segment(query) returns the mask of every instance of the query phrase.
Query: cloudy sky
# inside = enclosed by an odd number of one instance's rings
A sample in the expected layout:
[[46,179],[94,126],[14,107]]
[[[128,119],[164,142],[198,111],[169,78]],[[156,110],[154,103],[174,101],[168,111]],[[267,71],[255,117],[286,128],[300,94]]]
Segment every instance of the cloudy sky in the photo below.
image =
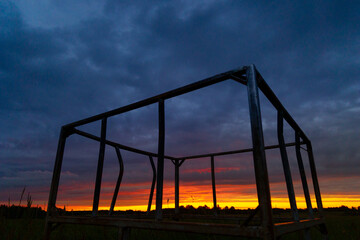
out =
[[[219,73],[253,63],[294,118],[312,141],[321,189],[325,207],[341,205],[360,206],[360,80],[360,3],[339,1],[297,1],[272,3],[265,1],[133,1],[46,0],[34,1],[18,0],[4,1],[0,4],[0,203],[18,203],[23,188],[32,195],[35,204],[42,206],[47,202],[60,127],[65,124],[141,100]],[[178,156],[251,147],[248,106],[245,86],[232,81],[228,81],[166,101],[166,154]],[[99,144],[74,135],[67,142],[57,203],[73,208],[87,208],[91,206]],[[219,206],[232,205],[239,207],[256,206],[255,182],[251,154],[241,154],[215,159],[218,197]],[[109,119],[108,138],[120,143],[150,151],[157,150],[157,106],[152,106]],[[117,207],[143,209],[146,204],[152,178],[151,167],[147,157],[123,151],[125,168],[124,181],[119,194]],[[181,168],[180,204],[211,205],[210,168],[209,158],[184,162]],[[273,206],[288,207],[279,150],[270,150],[267,154]],[[100,207],[109,206],[119,168],[114,149],[108,146],[106,153]],[[263,125],[266,145],[276,144],[276,112],[262,96]],[[164,206],[173,206],[173,165],[168,160],[165,164],[165,183]],[[303,206],[302,192],[293,149],[288,150],[299,206]],[[100,123],[96,122],[80,128],[100,136]],[[285,125],[286,142],[294,142],[294,133]],[[309,183],[311,182],[306,156],[303,152]]]

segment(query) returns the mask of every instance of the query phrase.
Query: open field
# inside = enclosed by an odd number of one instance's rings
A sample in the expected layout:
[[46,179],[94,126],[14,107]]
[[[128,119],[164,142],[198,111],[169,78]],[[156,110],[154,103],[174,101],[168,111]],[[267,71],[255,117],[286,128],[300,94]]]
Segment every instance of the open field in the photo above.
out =
[[[20,218],[16,217],[12,218],[1,216],[0,221],[0,240],[35,240],[42,239],[44,228],[45,220],[42,215],[35,217],[28,214],[24,214]],[[326,222],[329,232],[329,239],[337,239],[360,240],[360,216],[358,210],[344,209],[327,209],[326,214]],[[113,239],[117,239],[117,229],[111,227],[76,225],[61,225],[53,231],[51,239],[56,240],[64,239],[73,240]],[[153,231],[147,230],[133,229],[131,232],[131,239],[135,240],[139,239],[160,240],[170,239],[175,240],[193,239],[198,240],[213,240],[218,239],[231,240],[240,239],[234,237],[216,236],[178,232]],[[312,239],[321,239],[320,235],[316,229],[312,229]],[[299,239],[296,233],[284,237],[283,239]]]

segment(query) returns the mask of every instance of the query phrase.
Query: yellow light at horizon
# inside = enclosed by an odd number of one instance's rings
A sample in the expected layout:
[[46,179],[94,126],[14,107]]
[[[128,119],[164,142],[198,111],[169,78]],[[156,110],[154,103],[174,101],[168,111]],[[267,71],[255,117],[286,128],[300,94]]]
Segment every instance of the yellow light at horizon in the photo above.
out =
[[[345,206],[350,208],[353,207],[360,207],[360,196],[355,195],[336,197],[332,195],[328,197],[324,196],[322,200],[324,208]],[[253,209],[257,207],[258,203],[256,198],[251,199],[247,199],[241,202],[237,201],[238,202],[227,201],[219,203],[219,207],[223,208],[226,206],[230,208],[232,206],[237,209]],[[147,211],[147,205],[127,205],[123,206],[115,207],[115,211],[124,211],[128,210],[141,211]],[[273,198],[272,207],[275,208],[289,208],[289,202],[287,198]],[[189,202],[185,201],[179,205],[184,206],[191,205],[196,208],[200,206],[208,205],[209,209],[213,207],[213,202],[210,201],[197,203],[195,202]],[[91,211],[93,206],[82,206],[80,205],[76,206],[72,206],[70,205],[65,208],[68,210],[72,210],[76,211],[80,210]],[[307,207],[305,201],[298,200],[297,205],[299,209],[303,209]],[[163,208],[174,208],[174,203],[169,204],[163,203]],[[109,210],[109,206],[100,206],[98,210]],[[316,202],[312,202],[313,208],[316,208]],[[156,206],[152,205],[152,210],[154,210]]]

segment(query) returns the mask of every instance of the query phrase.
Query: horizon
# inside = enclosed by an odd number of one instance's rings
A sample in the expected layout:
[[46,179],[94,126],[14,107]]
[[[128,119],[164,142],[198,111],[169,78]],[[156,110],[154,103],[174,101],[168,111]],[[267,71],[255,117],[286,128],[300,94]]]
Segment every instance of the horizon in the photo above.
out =
[[[213,207],[211,185],[195,186],[196,187],[189,186],[185,187],[180,184],[180,206],[192,206],[197,208],[205,205],[212,209]],[[239,196],[241,201],[229,201],[230,197],[225,194],[234,195],[226,190],[230,188],[232,189],[235,187],[232,185],[217,185],[217,206],[222,209],[225,207],[233,207],[240,210],[255,209],[258,205],[255,184],[247,188],[253,190],[254,194]],[[333,195],[322,194],[323,208],[336,208],[344,206],[351,208],[355,208],[360,207],[360,198],[352,197],[352,198]],[[93,195],[91,194],[85,198],[83,197],[77,200],[58,199],[56,206],[61,209],[65,206],[67,210],[82,211],[92,211],[92,201]],[[127,205],[123,203],[122,198],[126,197],[127,193],[121,191],[121,186],[120,189],[114,211],[124,211],[128,210],[141,211],[146,211],[147,207],[148,195],[141,198],[136,198],[137,202],[141,202],[144,204]],[[272,208],[290,209],[290,206],[285,187],[280,196],[274,197],[272,194]],[[174,194],[174,186],[170,187],[164,187],[163,209],[175,209]],[[99,210],[109,210],[112,197],[112,191],[107,194],[101,194],[100,199]],[[25,189],[25,196],[29,193],[33,201],[33,206],[37,205],[47,211],[47,201],[41,203],[32,197],[31,191]],[[296,195],[297,209],[306,209],[305,197]],[[311,198],[312,208],[317,208],[315,197],[312,191]],[[18,198],[10,199],[10,205],[17,205],[21,192]],[[199,196],[192,193],[204,191],[204,187],[206,193]],[[151,211],[155,210],[155,199],[152,200]],[[0,202],[0,205],[8,205],[9,200]],[[294,182],[294,186],[301,187],[301,182]],[[164,186],[169,186],[174,182],[164,182]],[[150,193],[150,185],[144,191]],[[24,196],[22,206],[27,204]],[[132,196],[129,200],[133,202],[134,198]],[[58,192],[60,196],[65,193]],[[284,185],[280,181],[279,185]],[[83,204],[83,202],[88,202],[88,204]],[[137,190],[135,194],[140,193]],[[80,202],[81,204],[76,204],[76,202]],[[75,201],[75,204],[70,203]],[[155,188],[154,197],[156,192]],[[186,194],[181,194],[183,192]]]
[[[92,207],[87,206],[74,209],[73,208],[69,209],[65,204],[64,206],[57,206],[57,209],[68,212],[75,211],[92,212]],[[114,208],[114,212],[123,212],[130,211],[147,213],[147,206],[142,206],[137,209],[132,208],[122,207],[122,209],[118,209]],[[213,207],[206,205],[197,205],[195,206],[190,204],[188,205],[180,205],[179,208],[182,209],[193,209],[197,210],[205,208],[211,211],[213,210]],[[226,210],[237,210],[241,211],[254,210],[256,209],[256,207],[252,208],[251,207],[247,208],[237,208],[233,206],[227,206],[222,207],[218,205],[217,209],[221,211]],[[339,206],[329,207],[324,207],[323,210],[330,209],[342,209],[342,208],[359,210],[360,206],[355,207],[351,207],[343,205]],[[0,204],[1,207],[13,207],[28,208],[25,203],[20,205],[12,203],[13,204]],[[47,213],[47,208],[42,208],[45,206],[37,205],[31,205],[30,209],[31,208],[38,208]],[[291,211],[291,208],[273,207],[272,210],[278,210]],[[99,212],[109,212],[109,209],[105,208],[99,207]],[[162,210],[175,210],[175,207],[167,207]],[[299,207],[298,210],[302,211],[306,211],[309,209]],[[157,212],[154,208],[149,212]],[[317,211],[317,207],[313,207],[313,210]]]

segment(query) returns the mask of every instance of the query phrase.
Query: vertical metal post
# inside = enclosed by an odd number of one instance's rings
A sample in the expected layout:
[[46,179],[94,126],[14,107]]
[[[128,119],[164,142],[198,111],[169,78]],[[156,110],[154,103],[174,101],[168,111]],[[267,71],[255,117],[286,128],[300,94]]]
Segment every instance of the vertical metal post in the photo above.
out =
[[164,100],[160,98],[159,103],[158,113],[159,115],[159,128],[158,147],[158,151],[157,172],[157,180],[156,201],[156,220],[162,220],[162,209],[163,187],[163,183],[164,165],[165,133],[165,121],[164,104]]
[[212,183],[213,199],[213,204],[214,214],[217,215],[217,207],[216,194],[215,177],[215,173],[214,160],[214,156],[211,156],[211,173]]
[[246,69],[247,83],[247,87],[250,117],[252,138],[253,148],[253,157],[256,181],[258,200],[261,213],[261,224],[264,229],[264,239],[275,239],[272,215],[272,210],[268,175],[264,144],[260,105],[256,74],[255,65],[251,65]]
[[314,189],[315,194],[316,198],[317,205],[319,213],[322,215],[323,209],[322,201],[320,191],[317,175],[315,163],[313,154],[311,142],[310,141],[306,143],[310,167]]
[[[317,175],[315,163],[313,154],[311,142],[309,141],[305,144],[307,145],[307,149],[310,166],[312,177],[316,199],[318,210],[321,217],[323,217],[323,207],[322,202],[319,185]],[[318,227],[320,227],[320,231],[323,237],[324,240],[328,239],[328,233],[327,228],[325,224],[322,224]]]
[[106,134],[107,118],[103,118],[101,122],[101,130],[100,145],[98,161],[97,172],[95,186],[93,204],[93,208],[92,215],[95,216],[97,215],[98,211],[99,200],[100,196],[101,184],[103,168],[104,159],[106,142]]
[[[49,196],[47,212],[47,217],[49,217],[52,213],[56,211],[56,202],[61,171],[64,152],[66,141],[66,139],[69,133],[68,130],[63,127],[62,126],[61,130],[58,143],[57,151],[53,173],[50,191]],[[52,224],[47,222],[45,226],[44,239],[50,239],[51,228]]]
[[111,206],[109,211],[109,215],[111,215],[114,209],[119,190],[123,175],[124,170],[124,166],[122,157],[120,151],[118,147],[115,147],[116,153],[118,158],[119,164],[120,170],[119,168],[119,173],[116,185],[114,192],[113,198],[112,199]]
[[309,216],[312,220],[314,218],[312,206],[310,196],[306,175],[302,158],[301,154],[300,145],[300,138],[298,132],[295,132],[296,152],[296,154],[298,165],[301,178],[303,189]]
[[289,200],[292,211],[293,217],[295,221],[299,221],[299,215],[296,203],[295,193],[294,191],[292,179],[291,172],[284,140],[283,131],[283,114],[281,110],[278,110],[277,125],[277,129],[278,139],[281,156],[286,183]]
[[175,214],[178,215],[179,213],[179,167],[180,163],[179,165],[179,160],[175,160],[175,165],[174,163],[175,167]]
[[59,139],[55,163],[53,173],[50,192],[47,212],[48,214],[52,212],[52,211],[56,209],[55,207],[57,196],[60,177],[63,158],[66,140],[66,139],[68,135],[67,130],[63,127],[62,126]]
[[154,162],[152,156],[149,155],[149,158],[153,172],[153,177],[152,182],[151,189],[149,197],[147,212],[147,214],[149,214],[151,209],[152,200],[155,186],[156,180],[156,170]]

